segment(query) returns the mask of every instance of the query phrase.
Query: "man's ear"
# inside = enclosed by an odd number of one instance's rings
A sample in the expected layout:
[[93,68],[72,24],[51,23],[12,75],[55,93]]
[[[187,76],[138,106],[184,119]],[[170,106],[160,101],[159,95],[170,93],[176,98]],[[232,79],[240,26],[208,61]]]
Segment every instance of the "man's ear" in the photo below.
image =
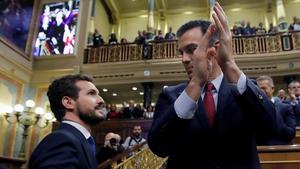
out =
[[62,99],[62,105],[67,109],[73,109],[74,107],[74,100],[71,98],[67,96],[64,96]]

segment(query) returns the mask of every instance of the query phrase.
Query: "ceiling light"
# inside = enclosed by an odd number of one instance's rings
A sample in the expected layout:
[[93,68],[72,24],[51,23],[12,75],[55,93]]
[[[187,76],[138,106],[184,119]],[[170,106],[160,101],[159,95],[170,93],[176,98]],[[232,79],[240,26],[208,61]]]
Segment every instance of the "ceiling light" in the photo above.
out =
[[137,87],[132,87],[132,90],[135,91],[137,90]]
[[146,15],[142,15],[138,16],[141,18],[145,18],[149,16],[145,14]]
[[229,11],[236,12],[241,11],[241,8],[233,8]]
[[187,11],[183,13],[187,15],[193,14],[193,12],[191,11]]
[[140,95],[144,95],[144,93],[143,92],[139,92]]
[[167,88],[169,86],[165,85],[164,84],[163,88]]
[[103,92],[107,92],[109,90],[105,88],[102,89]]
[[112,96],[117,96],[117,93],[112,93]]

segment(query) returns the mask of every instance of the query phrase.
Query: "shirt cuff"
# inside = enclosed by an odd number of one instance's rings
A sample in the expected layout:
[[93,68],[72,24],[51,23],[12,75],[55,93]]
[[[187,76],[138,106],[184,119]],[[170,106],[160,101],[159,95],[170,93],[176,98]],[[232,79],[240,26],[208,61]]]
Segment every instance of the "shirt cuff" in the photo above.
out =
[[241,95],[245,92],[246,88],[246,83],[247,79],[244,73],[242,71],[242,74],[241,74],[237,83],[237,87],[238,91]]
[[179,118],[186,119],[192,119],[194,115],[197,108],[197,102],[190,98],[184,90],[179,97],[177,99],[174,104],[174,108],[176,113]]

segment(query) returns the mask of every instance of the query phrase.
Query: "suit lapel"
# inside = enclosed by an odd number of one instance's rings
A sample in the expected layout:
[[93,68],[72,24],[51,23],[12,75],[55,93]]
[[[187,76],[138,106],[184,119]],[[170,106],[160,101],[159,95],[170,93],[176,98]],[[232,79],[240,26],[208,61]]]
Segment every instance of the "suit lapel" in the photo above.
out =
[[97,164],[95,157],[95,155],[93,155],[93,152],[90,146],[87,141],[83,141],[82,143],[82,147],[84,152],[89,165],[91,169],[94,169]]
[[221,85],[218,92],[218,97],[217,110],[215,118],[216,121],[218,121],[218,119],[222,119],[222,117],[221,117],[223,114],[226,104],[228,98],[231,92],[231,89],[227,82],[227,81],[224,77],[221,84]]

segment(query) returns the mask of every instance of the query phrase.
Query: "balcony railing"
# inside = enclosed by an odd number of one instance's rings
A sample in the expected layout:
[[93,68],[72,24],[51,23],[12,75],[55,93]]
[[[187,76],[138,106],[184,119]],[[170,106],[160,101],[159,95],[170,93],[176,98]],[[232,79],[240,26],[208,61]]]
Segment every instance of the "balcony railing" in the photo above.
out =
[[[105,45],[98,47],[88,47],[85,53],[84,62],[85,64],[96,63],[116,62],[133,61],[143,60],[150,59],[171,59],[178,58],[177,51],[178,47],[176,39],[171,41],[163,41],[157,42],[153,41],[145,45],[140,45],[132,43],[128,44],[109,45]],[[290,32],[288,33],[266,34],[262,35],[244,36],[234,36],[232,46],[233,44],[233,54],[236,55],[265,54],[267,53],[284,52],[294,50],[300,50],[300,32]]]

